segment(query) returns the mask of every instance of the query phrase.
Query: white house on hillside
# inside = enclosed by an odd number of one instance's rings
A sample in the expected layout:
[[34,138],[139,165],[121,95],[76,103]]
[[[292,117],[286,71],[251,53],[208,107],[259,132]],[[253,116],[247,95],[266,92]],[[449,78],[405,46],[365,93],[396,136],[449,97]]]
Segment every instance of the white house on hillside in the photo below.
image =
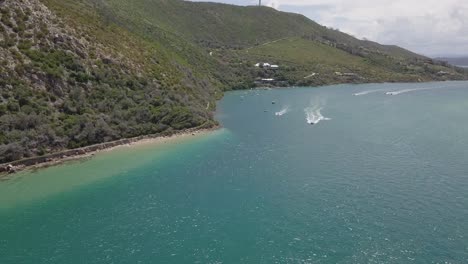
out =
[[274,65],[273,63],[273,65],[269,63],[258,63],[254,65],[256,66],[255,67],[269,68],[272,69],[279,69],[279,65]]

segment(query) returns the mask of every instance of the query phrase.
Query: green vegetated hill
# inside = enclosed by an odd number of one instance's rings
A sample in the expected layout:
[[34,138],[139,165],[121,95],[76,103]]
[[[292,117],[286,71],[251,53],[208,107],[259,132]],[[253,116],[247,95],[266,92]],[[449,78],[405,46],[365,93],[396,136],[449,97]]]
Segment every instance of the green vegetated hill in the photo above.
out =
[[[212,112],[223,91],[267,85],[281,86],[296,85],[314,85],[351,82],[414,81],[465,79],[467,75],[464,70],[426,58],[395,46],[385,46],[369,41],[362,41],[338,31],[326,28],[300,15],[281,12],[265,7],[242,7],[222,4],[190,2],[175,0],[0,0],[0,163],[67,149],[124,138],[214,124]],[[267,62],[281,65],[277,70],[253,66],[258,62]],[[265,84],[261,79],[275,79]]]

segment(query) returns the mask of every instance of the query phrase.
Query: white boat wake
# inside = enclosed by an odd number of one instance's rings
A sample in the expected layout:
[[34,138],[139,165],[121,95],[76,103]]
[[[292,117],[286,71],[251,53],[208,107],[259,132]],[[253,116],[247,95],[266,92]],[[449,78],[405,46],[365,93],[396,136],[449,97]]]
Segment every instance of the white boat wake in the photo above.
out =
[[395,91],[386,92],[385,94],[388,95],[397,95],[401,94],[406,93],[417,91],[419,91],[435,89],[436,88],[416,88],[414,89],[407,89]]
[[354,95],[352,96],[361,96],[373,93],[380,92],[384,92],[381,90],[367,90],[369,91],[364,91],[352,94]]
[[322,115],[321,110],[324,108],[319,105],[317,106],[312,106],[304,109],[304,111],[306,115],[306,120],[308,124],[313,125],[317,124],[321,121],[325,121],[330,120],[332,119],[325,117]]
[[282,116],[289,112],[289,106],[284,107],[281,111],[275,113],[276,116]]

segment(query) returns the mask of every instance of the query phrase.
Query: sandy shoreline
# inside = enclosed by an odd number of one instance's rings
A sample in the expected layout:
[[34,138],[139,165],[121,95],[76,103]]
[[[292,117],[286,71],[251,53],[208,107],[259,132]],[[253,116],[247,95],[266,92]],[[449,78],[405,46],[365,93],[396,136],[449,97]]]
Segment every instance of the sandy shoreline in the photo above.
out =
[[4,164],[0,164],[0,179],[6,180],[7,176],[12,175],[9,171],[16,173],[17,172],[28,170],[34,170],[59,165],[67,162],[87,159],[92,157],[99,152],[110,151],[124,147],[129,147],[153,144],[157,145],[166,143],[181,139],[209,133],[220,128],[220,126],[213,126],[209,127],[204,126],[175,132],[162,133],[155,135],[150,135],[118,140],[85,147],[77,149],[68,150],[39,157],[30,158],[16,161]]

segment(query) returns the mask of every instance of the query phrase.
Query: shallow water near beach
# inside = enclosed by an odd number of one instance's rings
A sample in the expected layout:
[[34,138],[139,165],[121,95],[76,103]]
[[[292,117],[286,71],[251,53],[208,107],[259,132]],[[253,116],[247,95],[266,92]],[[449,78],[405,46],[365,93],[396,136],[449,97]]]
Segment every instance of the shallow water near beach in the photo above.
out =
[[468,82],[442,82],[443,83],[342,85],[314,88],[239,91],[228,93],[219,104],[217,116],[223,126],[221,130],[162,144],[147,144],[100,153],[91,159],[53,167],[33,173],[27,172],[0,183],[0,263],[313,263],[468,263]]

